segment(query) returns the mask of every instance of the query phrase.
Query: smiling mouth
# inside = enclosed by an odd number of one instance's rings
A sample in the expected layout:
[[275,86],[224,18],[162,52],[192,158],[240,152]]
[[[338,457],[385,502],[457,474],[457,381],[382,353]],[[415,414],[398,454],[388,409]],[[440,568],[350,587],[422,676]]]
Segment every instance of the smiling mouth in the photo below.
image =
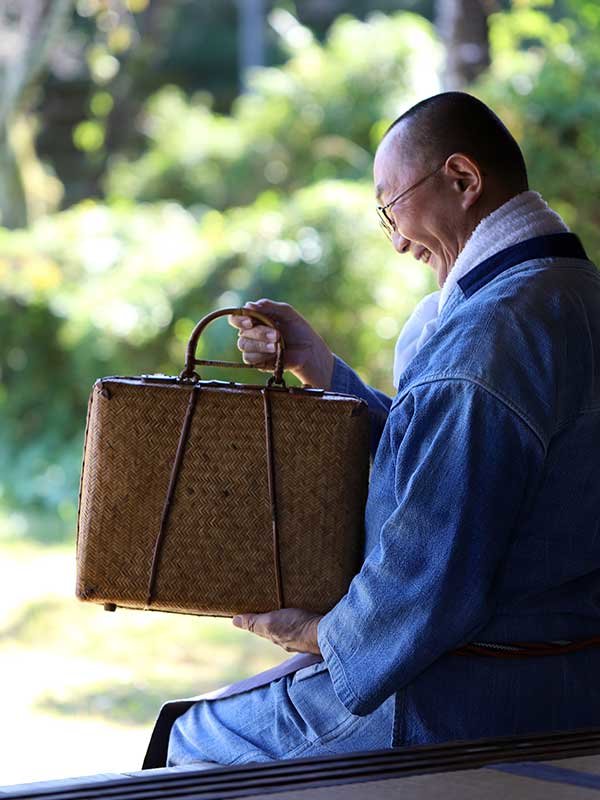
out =
[[416,250],[413,254],[416,260],[421,261],[424,263],[428,263],[431,257],[431,251],[426,248],[421,248],[423,249]]

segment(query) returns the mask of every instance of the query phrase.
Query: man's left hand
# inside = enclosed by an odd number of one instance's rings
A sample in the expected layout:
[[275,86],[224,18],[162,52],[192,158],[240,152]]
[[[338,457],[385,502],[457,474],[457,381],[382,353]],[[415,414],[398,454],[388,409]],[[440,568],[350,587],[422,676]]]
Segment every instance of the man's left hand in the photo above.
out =
[[237,615],[232,620],[235,626],[245,629],[271,641],[289,652],[311,653],[321,655],[317,638],[317,627],[322,615],[295,608],[285,608],[259,614],[253,614],[249,613]]

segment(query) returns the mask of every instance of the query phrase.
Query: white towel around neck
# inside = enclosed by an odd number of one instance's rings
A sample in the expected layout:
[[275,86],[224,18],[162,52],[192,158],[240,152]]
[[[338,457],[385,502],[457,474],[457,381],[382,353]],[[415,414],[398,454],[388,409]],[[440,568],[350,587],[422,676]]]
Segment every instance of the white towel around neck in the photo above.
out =
[[400,375],[417,352],[438,328],[438,316],[458,281],[472,269],[486,259],[510,246],[537,236],[570,231],[561,217],[547,205],[539,193],[532,191],[525,191],[515,196],[481,220],[467,241],[450,271],[442,288],[426,296],[420,301],[403,327],[395,346],[393,377],[394,387],[398,388]]

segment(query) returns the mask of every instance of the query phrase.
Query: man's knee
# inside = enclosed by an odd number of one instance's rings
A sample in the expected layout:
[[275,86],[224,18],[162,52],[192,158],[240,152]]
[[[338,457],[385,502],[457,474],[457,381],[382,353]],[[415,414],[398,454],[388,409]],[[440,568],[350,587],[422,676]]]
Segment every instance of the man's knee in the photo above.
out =
[[218,765],[218,763],[205,757],[201,750],[199,739],[197,735],[191,737],[186,731],[190,726],[192,720],[188,719],[193,715],[194,705],[190,709],[176,719],[171,728],[169,736],[166,765],[169,767],[178,766],[189,764],[199,764]]

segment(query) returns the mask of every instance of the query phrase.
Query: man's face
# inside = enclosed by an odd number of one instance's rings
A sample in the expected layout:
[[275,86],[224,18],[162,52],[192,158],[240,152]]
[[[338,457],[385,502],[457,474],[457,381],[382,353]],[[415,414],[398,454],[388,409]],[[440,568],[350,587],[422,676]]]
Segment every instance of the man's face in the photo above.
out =
[[[429,264],[437,275],[438,286],[442,286],[460,251],[460,247],[455,235],[458,210],[455,193],[448,192],[443,167],[411,190],[386,211],[394,223],[395,229],[392,235],[393,247],[400,253],[411,252],[415,258]],[[420,166],[410,159],[402,157],[401,136],[387,136],[379,147],[374,161],[374,178],[378,204],[386,205],[398,195],[421,180],[440,165],[435,164]]]

